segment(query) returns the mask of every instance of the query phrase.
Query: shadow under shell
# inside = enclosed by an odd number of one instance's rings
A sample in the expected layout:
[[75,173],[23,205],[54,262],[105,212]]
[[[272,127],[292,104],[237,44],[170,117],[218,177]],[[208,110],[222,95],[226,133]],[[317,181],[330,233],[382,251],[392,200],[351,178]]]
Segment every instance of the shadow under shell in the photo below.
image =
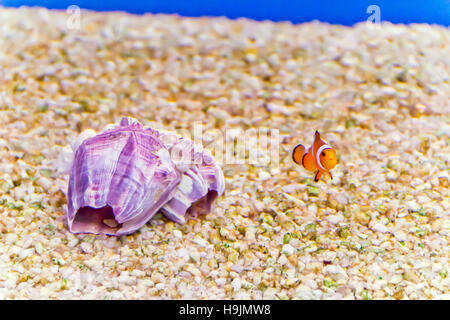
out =
[[83,207],[78,210],[73,223],[72,231],[75,233],[92,233],[96,234],[100,233],[109,234],[115,234],[122,226],[122,224],[119,224],[115,219],[114,213],[112,208],[108,205],[101,208]]

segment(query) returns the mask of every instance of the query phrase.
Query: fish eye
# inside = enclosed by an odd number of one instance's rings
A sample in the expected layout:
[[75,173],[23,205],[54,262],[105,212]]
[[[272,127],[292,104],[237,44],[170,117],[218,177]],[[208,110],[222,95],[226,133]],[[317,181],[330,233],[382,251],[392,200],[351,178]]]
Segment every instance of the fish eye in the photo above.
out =
[[325,156],[325,152],[323,151],[321,154],[321,156]]

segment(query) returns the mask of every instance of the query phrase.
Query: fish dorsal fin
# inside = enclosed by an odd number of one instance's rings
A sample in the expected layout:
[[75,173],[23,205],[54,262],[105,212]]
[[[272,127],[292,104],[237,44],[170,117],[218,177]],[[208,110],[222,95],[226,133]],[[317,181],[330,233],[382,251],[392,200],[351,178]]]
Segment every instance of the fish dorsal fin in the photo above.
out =
[[317,152],[321,146],[326,144],[326,142],[325,142],[321,139],[320,134],[318,131],[316,131],[314,137],[314,139],[312,147],[312,155],[317,166],[320,167],[322,166],[318,163],[317,162]]

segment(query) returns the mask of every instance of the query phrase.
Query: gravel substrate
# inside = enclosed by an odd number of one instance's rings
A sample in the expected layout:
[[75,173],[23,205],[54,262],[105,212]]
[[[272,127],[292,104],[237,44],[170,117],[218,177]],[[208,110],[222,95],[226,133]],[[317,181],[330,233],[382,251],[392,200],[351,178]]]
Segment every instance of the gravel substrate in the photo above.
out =
[[[68,13],[25,8],[0,10],[0,299],[449,299],[449,165],[450,29],[427,25],[394,25],[387,23],[369,29],[364,22],[351,28],[314,22],[300,25],[219,18],[181,18],[177,16],[82,12],[80,29],[68,28]],[[280,165],[222,165],[226,180],[226,192],[217,201],[213,213],[179,226],[159,214],[135,234],[117,237],[69,234],[65,218],[68,175],[63,174],[58,157],[83,129],[100,130],[124,116],[132,116],[148,126],[182,133],[191,130],[195,121],[201,121],[205,129],[248,128],[278,129],[280,133]],[[310,145],[315,129],[338,151],[339,164],[332,172],[335,179],[314,183],[312,174],[292,163],[290,149],[299,142]]]

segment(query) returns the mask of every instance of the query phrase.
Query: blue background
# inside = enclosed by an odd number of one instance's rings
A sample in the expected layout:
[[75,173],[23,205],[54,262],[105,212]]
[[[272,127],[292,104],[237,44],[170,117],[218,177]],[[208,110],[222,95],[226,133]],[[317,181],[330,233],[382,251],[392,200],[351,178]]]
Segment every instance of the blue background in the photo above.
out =
[[298,23],[316,20],[337,24],[352,25],[357,22],[366,21],[370,14],[366,13],[368,5],[379,5],[381,14],[381,20],[396,23],[432,23],[450,26],[450,0],[350,0],[346,1],[332,0],[271,0],[244,0],[240,1],[212,0],[112,0],[101,1],[87,0],[51,0],[47,1],[31,0],[0,0],[0,4],[17,7],[22,5],[33,6],[40,6],[57,9],[65,9],[70,5],[77,5],[82,8],[100,11],[110,11],[119,10],[139,14],[148,12],[155,13],[175,13],[185,16],[225,16],[231,18],[247,17],[257,20],[288,21]]

